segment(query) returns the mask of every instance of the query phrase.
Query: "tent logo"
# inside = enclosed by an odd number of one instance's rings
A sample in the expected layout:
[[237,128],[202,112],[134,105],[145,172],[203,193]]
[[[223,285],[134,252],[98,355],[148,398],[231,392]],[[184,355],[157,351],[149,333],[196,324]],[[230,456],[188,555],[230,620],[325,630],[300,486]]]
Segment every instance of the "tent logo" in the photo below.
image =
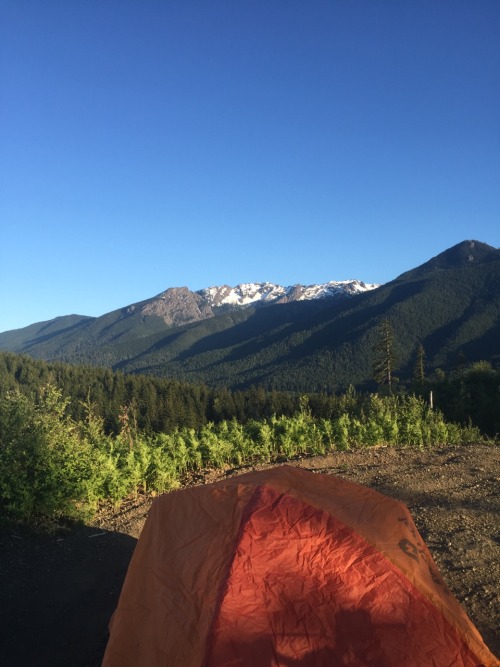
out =
[[408,556],[413,559],[418,563],[419,562],[418,551],[417,547],[408,539],[402,539],[398,544],[401,550]]

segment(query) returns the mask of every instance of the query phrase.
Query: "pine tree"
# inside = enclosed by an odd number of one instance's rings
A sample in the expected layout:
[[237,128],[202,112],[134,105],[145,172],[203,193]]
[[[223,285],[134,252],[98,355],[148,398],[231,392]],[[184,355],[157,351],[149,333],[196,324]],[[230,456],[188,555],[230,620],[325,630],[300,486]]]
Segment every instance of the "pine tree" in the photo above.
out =
[[414,372],[414,377],[415,381],[419,384],[423,384],[425,379],[425,356],[426,358],[425,350],[421,342],[417,347],[416,360]]
[[374,355],[374,364],[373,366],[374,378],[379,385],[387,385],[390,393],[392,393],[393,374],[395,367],[394,340],[394,336],[391,321],[387,318],[383,318],[380,322],[378,330],[378,339],[373,349]]

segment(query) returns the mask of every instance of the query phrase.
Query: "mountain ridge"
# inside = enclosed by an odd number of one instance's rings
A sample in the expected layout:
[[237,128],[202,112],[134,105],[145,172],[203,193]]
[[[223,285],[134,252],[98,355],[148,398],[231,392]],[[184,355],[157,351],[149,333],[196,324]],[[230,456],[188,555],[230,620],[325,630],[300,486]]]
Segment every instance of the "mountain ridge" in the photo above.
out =
[[228,285],[214,286],[191,292],[187,287],[171,287],[140,305],[143,316],[159,316],[170,326],[177,326],[215,316],[224,311],[251,306],[256,307],[263,305],[286,303],[327,298],[344,298],[378,288],[378,284],[368,284],[358,280],[347,280],[343,281],[332,281],[322,284],[307,285],[297,284],[285,287],[272,282],[241,283],[233,287]]
[[[132,373],[145,373],[220,386],[243,388],[253,385],[296,391],[332,391],[350,385],[361,385],[370,380],[378,326],[382,318],[388,318],[393,325],[399,372],[410,377],[418,344],[424,344],[428,370],[452,367],[460,353],[470,361],[483,359],[500,363],[500,250],[476,241],[465,241],[376,289],[368,289],[350,298],[323,298],[268,302],[258,299],[239,308],[222,303],[230,292],[210,293],[210,297],[222,305],[214,310],[199,294],[184,288],[173,288],[153,298],[96,318],[66,318],[0,335],[0,349],[25,353],[42,359],[106,366]],[[168,301],[168,295],[176,302],[191,301],[198,310],[198,319],[175,325],[167,324],[161,311],[155,310]],[[211,308],[212,315],[202,317],[201,307]],[[238,298],[252,297],[243,290]]]
[[272,282],[242,283],[233,287],[226,285],[209,287],[194,291],[186,287],[170,287],[155,296],[120,308],[97,317],[76,314],[59,316],[50,320],[31,324],[25,327],[0,333],[0,336],[28,330],[37,331],[47,327],[56,327],[63,322],[94,321],[108,317],[113,313],[121,313],[121,319],[132,316],[155,317],[161,318],[167,326],[179,326],[211,317],[222,311],[250,306],[254,307],[266,304],[332,298],[340,299],[375,289],[380,286],[353,279],[309,285],[297,284],[285,287]]
[[500,250],[494,247],[482,242],[474,240],[466,240],[455,245],[437,255],[419,266],[409,270],[398,276],[397,280],[413,277],[417,277],[437,271],[480,263],[487,261],[493,261],[500,257]]

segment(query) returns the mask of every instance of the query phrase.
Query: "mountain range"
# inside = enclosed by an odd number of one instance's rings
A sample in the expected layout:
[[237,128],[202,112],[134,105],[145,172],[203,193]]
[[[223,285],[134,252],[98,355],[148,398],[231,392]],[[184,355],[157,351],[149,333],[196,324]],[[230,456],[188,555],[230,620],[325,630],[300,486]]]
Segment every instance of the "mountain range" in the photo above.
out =
[[452,367],[459,360],[500,362],[500,250],[479,241],[465,241],[381,286],[356,281],[333,281],[322,285],[282,287],[269,282],[207,288],[194,292],[185,287],[168,289],[154,297],[98,317],[70,315],[0,334],[0,349],[49,360],[106,366],[132,373],[142,372],[234,388],[260,385],[270,388],[299,391],[334,390],[369,383],[372,376],[373,354],[381,318],[388,318],[392,325],[398,372],[402,380],[411,376],[417,347],[423,344],[428,372]]
[[369,284],[356,280],[332,281],[324,284],[304,286],[299,284],[286,287],[272,283],[246,283],[231,287],[226,285],[210,287],[193,292],[186,287],[170,288],[149,300],[127,307],[124,312],[129,315],[138,311],[141,317],[156,316],[162,318],[167,326],[177,326],[213,317],[225,311],[246,307],[285,303],[326,298],[333,299],[341,299],[376,288],[377,284]]

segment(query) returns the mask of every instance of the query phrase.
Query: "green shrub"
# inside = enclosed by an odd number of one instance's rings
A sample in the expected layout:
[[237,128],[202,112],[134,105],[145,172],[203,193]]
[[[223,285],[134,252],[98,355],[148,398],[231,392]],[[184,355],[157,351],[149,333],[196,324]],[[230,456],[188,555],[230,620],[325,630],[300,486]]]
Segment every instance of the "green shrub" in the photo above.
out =
[[121,431],[116,436],[104,432],[103,420],[89,403],[82,403],[82,419],[77,422],[68,416],[68,400],[62,397],[60,391],[49,385],[32,398],[13,390],[0,399],[0,508],[2,516],[27,521],[85,516],[94,511],[102,500],[118,503],[131,493],[148,492],[160,493],[176,487],[184,473],[202,468],[273,461],[305,454],[316,454],[362,446],[393,445],[419,447],[447,444],[466,444],[482,441],[478,428],[446,422],[439,410],[431,410],[422,398],[403,395],[382,397],[375,395],[360,397],[351,392],[342,403],[344,410],[329,419],[313,417],[305,400],[300,401],[300,410],[293,416],[274,416],[262,421],[250,420],[242,424],[233,419],[205,425],[198,430],[186,427],[174,429],[171,433],[146,434],[138,431],[127,410],[122,411]]
[[81,438],[75,423],[65,415],[67,401],[62,399],[60,392],[53,387],[47,385],[40,394],[36,403],[17,392],[10,393],[1,401],[0,412],[0,502],[5,515],[31,520],[41,516],[54,519],[64,516],[78,516],[87,509],[87,483],[92,474],[92,449],[87,441]]

